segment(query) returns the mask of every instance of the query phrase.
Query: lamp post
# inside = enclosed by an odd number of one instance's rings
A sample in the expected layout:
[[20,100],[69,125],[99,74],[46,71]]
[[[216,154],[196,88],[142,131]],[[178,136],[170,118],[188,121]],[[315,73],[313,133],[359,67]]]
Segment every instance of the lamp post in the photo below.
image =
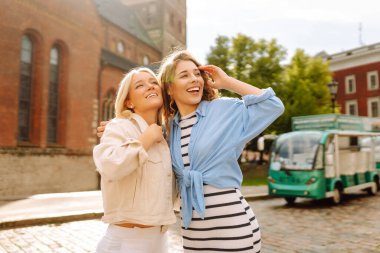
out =
[[332,113],[335,113],[335,105],[336,97],[338,89],[338,82],[334,80],[333,80],[327,85],[328,87],[331,98],[332,104]]

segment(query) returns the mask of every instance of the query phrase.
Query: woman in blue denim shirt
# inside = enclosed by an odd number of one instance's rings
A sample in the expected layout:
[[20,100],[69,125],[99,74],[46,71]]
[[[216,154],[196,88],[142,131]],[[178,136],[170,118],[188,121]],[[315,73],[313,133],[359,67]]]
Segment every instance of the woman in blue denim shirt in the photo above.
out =
[[[265,89],[260,89],[230,77],[221,69],[215,66],[202,66],[186,51],[178,51],[167,57],[161,66],[159,76],[163,91],[164,103],[164,113],[168,128],[173,169],[176,175],[181,202],[182,233],[185,252],[259,252],[261,248],[261,237],[258,222],[252,210],[240,192],[242,177],[241,170],[237,161],[246,143],[259,134],[284,112],[284,107],[271,88]],[[216,89],[226,89],[241,95],[243,99],[227,98],[218,98]]]

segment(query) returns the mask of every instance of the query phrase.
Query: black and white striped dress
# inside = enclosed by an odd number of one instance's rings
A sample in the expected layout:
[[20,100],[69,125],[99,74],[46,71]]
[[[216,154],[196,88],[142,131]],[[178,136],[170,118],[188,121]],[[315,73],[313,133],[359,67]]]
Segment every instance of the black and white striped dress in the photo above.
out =
[[[252,210],[247,202],[242,195],[239,189],[229,188],[231,189],[219,189],[209,185],[204,185],[205,214],[205,218],[201,219],[199,215],[193,210],[191,225],[186,229],[182,226],[183,245],[185,253],[200,252],[260,252],[261,246],[261,236],[258,223]],[[182,118],[179,123],[181,128],[181,152],[184,165],[184,169],[188,169],[190,165],[188,153],[188,147],[190,140],[191,130],[196,121],[196,114],[193,113]]]

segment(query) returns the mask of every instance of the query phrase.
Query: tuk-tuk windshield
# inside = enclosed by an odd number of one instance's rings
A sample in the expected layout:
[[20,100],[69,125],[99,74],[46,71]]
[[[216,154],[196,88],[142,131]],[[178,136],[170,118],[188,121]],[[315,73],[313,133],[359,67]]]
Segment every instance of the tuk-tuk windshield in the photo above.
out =
[[279,136],[272,150],[272,159],[273,169],[303,170],[311,170],[313,167],[314,158],[316,157],[316,153],[322,134],[321,132],[303,132],[294,132],[286,134]]

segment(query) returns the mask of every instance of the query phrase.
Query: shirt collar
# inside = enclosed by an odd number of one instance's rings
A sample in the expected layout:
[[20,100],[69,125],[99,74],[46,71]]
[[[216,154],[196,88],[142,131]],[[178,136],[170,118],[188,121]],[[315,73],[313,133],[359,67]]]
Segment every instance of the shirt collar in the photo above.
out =
[[[210,101],[203,101],[205,100],[201,101],[197,108],[196,113],[198,118],[200,116],[205,118],[207,109],[209,102]],[[181,117],[179,113],[180,112],[177,112],[174,117],[173,120],[178,126],[179,122],[179,121]]]

